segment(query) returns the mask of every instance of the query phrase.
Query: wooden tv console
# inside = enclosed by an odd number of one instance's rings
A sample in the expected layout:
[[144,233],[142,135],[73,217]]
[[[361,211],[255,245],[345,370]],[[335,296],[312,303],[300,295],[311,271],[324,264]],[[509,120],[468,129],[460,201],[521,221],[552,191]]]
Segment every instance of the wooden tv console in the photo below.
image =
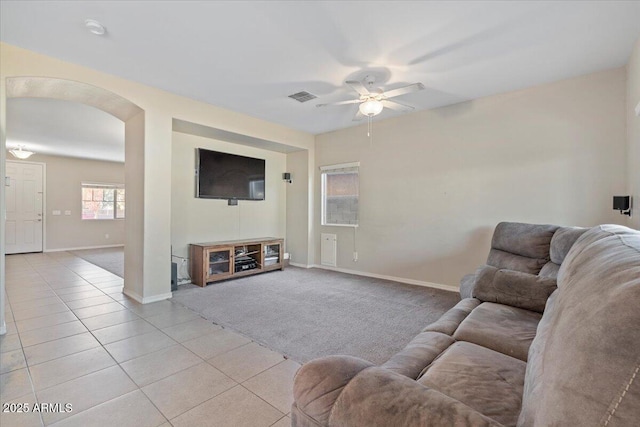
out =
[[212,282],[233,278],[246,276],[278,269],[284,269],[283,251],[284,239],[269,237],[249,240],[238,240],[190,244],[190,274],[192,283],[203,287]]

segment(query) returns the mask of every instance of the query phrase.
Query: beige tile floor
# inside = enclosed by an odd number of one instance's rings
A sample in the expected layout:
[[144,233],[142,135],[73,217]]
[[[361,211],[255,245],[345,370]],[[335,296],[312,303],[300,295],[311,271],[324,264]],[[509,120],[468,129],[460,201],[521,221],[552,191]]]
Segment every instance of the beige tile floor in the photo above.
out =
[[0,400],[2,404],[13,403],[33,408],[35,404],[72,404],[72,411],[14,413],[0,412],[0,425],[5,426],[166,426],[289,426],[293,376],[300,365],[232,331],[225,329],[170,301],[141,305],[122,294],[123,279],[66,252],[42,254],[12,255],[6,258],[6,308],[7,334],[0,337]]

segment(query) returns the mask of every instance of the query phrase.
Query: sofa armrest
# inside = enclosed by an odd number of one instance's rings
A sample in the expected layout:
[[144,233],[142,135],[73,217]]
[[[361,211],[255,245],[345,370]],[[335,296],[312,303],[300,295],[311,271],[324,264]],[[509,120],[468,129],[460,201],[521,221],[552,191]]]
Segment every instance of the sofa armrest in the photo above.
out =
[[557,287],[557,283],[555,279],[511,270],[499,269],[489,266],[483,266],[476,274],[477,278],[472,291],[475,298],[485,302],[494,302],[543,313],[548,298]]
[[498,422],[481,414],[463,403],[401,375],[379,367],[371,367],[363,370],[346,385],[338,397],[330,414],[328,426],[366,426],[370,427],[405,426],[472,426],[476,427],[487,426],[501,426]]
[[482,265],[472,274],[465,275],[461,280],[460,285],[460,291],[461,299],[470,298],[475,298],[476,293],[476,289],[480,284],[480,282],[493,281],[493,276],[498,270],[498,268],[488,265]]
[[471,298],[473,295],[473,289],[475,286],[476,278],[476,274],[467,274],[461,279],[460,284],[460,288],[459,292],[462,299]]
[[294,400],[294,409],[298,410],[291,413],[303,412],[306,421],[296,423],[294,418],[294,425],[315,425],[324,426],[328,425],[329,416],[336,400],[348,382],[364,369],[374,366],[371,362],[359,358],[348,356],[329,356],[310,361],[302,366],[295,375],[293,388]]

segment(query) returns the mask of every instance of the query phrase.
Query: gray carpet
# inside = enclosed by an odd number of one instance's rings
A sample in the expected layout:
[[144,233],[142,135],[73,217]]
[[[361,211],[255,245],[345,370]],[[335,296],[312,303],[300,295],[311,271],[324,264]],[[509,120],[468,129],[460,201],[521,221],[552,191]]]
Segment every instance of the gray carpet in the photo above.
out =
[[116,247],[112,248],[106,248],[70,251],[69,252],[106,270],[123,278],[124,276],[124,247]]
[[447,310],[455,305],[460,299],[457,293],[317,269],[305,269],[290,267],[283,270],[211,284],[204,288],[184,284],[173,295],[173,301],[185,306],[218,324],[237,331],[299,362],[330,354],[345,354],[361,357],[377,364],[382,363],[403,347],[428,324],[436,320]]

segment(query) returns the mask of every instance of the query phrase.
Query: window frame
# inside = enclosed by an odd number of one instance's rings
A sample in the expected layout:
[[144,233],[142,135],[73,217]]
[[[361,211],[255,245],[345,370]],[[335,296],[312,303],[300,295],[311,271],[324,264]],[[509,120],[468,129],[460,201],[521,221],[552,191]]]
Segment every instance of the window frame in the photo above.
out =
[[[124,184],[114,183],[81,182],[81,221],[99,221],[104,220],[108,221],[119,220],[126,220],[126,192]],[[89,218],[84,218],[84,203],[90,201],[85,201],[83,192],[86,187],[93,190],[97,189],[110,190],[114,190],[113,201],[113,217]],[[118,211],[117,207],[118,201],[118,193],[121,189],[125,195],[125,200],[119,203],[124,203],[123,216],[118,218]],[[103,200],[102,203],[106,203]]]
[[[358,228],[360,219],[359,210],[360,195],[359,188],[360,162],[350,162],[352,163],[347,163],[323,166],[320,167],[321,194],[320,193],[321,198],[320,202],[321,208],[321,226],[344,227]],[[358,177],[358,193],[357,198],[358,202],[357,221],[359,223],[353,224],[344,224],[326,223],[326,206],[327,202],[326,193],[326,178],[328,174],[351,173],[355,172]]]

